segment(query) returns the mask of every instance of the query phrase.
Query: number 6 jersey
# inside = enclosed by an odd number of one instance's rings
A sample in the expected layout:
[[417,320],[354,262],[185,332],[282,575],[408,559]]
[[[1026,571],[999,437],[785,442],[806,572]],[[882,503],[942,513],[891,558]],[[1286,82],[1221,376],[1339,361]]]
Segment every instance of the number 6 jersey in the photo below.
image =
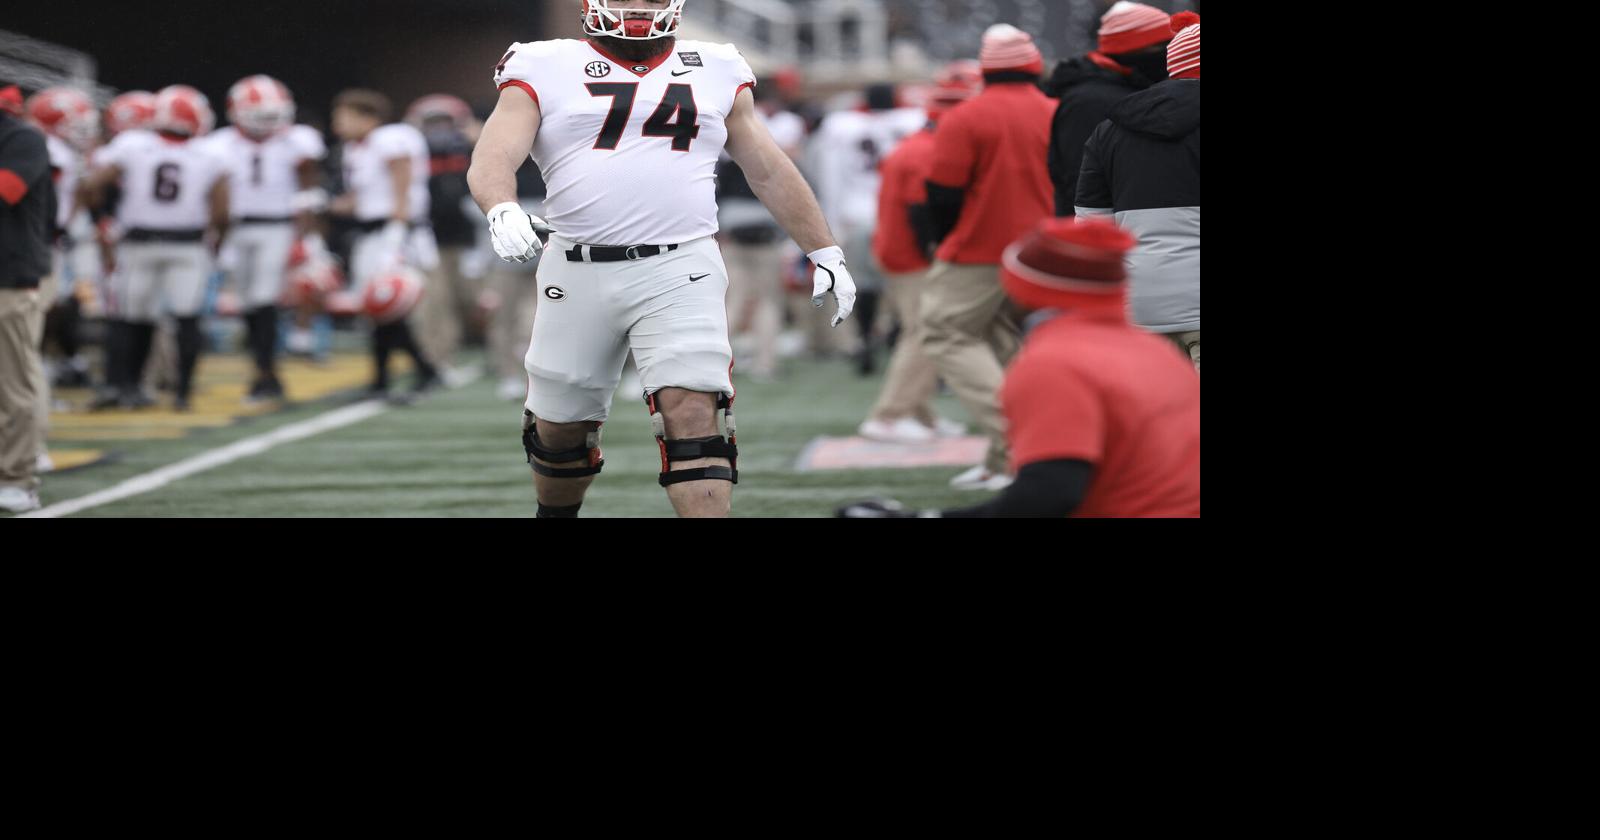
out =
[[680,244],[717,233],[715,166],[729,136],[725,121],[740,90],[755,85],[754,73],[733,45],[679,40],[664,55],[639,63],[613,57],[586,39],[513,44],[497,69],[495,81],[501,91],[513,86],[524,90],[540,106],[541,123],[532,154],[548,187],[545,218],[564,237],[583,244],[609,246]]
[[170,139],[151,131],[131,130],[120,134],[107,146],[94,153],[96,165],[114,165],[122,172],[122,197],[117,213],[118,220],[124,228],[168,231],[198,231],[207,227],[210,219],[210,192],[218,179],[227,176],[226,162],[210,150],[203,139],[186,140]]

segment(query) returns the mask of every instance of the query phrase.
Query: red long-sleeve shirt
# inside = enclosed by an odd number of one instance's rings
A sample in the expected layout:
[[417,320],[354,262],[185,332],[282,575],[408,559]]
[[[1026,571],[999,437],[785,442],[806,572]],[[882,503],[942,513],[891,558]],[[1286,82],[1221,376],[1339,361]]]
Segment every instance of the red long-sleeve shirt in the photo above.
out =
[[926,181],[932,170],[935,142],[932,130],[924,130],[908,137],[881,162],[878,222],[873,242],[873,252],[885,271],[897,274],[910,274],[928,270],[930,263],[919,244],[909,217],[909,208],[927,201]]

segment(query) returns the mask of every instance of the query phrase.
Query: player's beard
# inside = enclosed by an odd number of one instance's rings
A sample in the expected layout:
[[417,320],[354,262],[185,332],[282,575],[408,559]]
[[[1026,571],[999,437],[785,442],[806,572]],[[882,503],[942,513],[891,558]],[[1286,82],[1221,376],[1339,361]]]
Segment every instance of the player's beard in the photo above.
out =
[[675,36],[649,40],[632,40],[609,36],[590,36],[592,40],[612,55],[627,61],[644,62],[670,51],[675,43]]

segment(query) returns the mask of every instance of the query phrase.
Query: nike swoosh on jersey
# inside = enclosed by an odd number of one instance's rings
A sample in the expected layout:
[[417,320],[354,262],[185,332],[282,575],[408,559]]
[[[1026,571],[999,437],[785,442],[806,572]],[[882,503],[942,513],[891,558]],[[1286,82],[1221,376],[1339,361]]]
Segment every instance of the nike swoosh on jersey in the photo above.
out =
[[680,72],[674,71],[670,74],[675,77],[676,77],[688,74],[694,72],[693,70],[689,70]]
[[690,282],[696,282],[701,279],[711,276],[708,274],[704,274],[697,276],[690,276]]

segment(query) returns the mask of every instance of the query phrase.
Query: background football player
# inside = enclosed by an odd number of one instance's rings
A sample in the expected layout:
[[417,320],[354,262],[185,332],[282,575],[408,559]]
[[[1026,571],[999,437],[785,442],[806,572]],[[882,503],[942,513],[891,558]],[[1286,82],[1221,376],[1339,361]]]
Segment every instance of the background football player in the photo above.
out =
[[142,407],[153,403],[138,383],[151,350],[158,320],[167,312],[177,319],[177,365],[174,410],[188,411],[202,343],[200,315],[215,254],[226,234],[229,218],[229,188],[226,164],[198,139],[210,131],[215,119],[207,98],[194,88],[178,85],[162,89],[156,97],[152,130],[126,130],[95,156],[99,167],[83,182],[81,196],[89,206],[102,203],[108,186],[119,182],[123,193],[116,216],[122,232],[110,292],[121,319],[111,323],[107,341],[108,392],[96,400],[95,407]]
[[[540,518],[576,517],[588,486],[603,467],[598,438],[631,348],[663,458],[660,481],[680,517],[729,516],[737,462],[726,297],[728,275],[716,243],[715,166],[724,147],[743,169],[754,192],[816,265],[813,301],[819,308],[830,293],[836,298],[835,327],[849,316],[856,295],[853,281],[810,187],[758,117],[753,97],[754,73],[733,45],[676,41],[685,0],[586,0],[580,8],[587,39],[513,44],[495,71],[500,99],[480,138],[469,177],[475,197],[489,218],[496,251],[505,260],[528,261],[544,247],[535,228],[555,229],[537,276],[540,301],[525,366],[530,377],[523,440],[537,489]],[[528,215],[517,202],[515,173],[531,151],[548,185],[548,223]],[[727,438],[718,433],[717,410],[725,410]]]
[[307,126],[295,124],[296,106],[288,87],[268,76],[258,75],[239,80],[229,91],[226,110],[231,124],[206,138],[209,147],[227,162],[231,179],[232,230],[223,252],[225,267],[241,302],[250,351],[257,370],[247,400],[282,399],[285,393],[275,370],[278,310],[293,245],[313,231],[315,213],[326,207],[327,195],[321,188],[320,161],[327,153],[320,133]]

